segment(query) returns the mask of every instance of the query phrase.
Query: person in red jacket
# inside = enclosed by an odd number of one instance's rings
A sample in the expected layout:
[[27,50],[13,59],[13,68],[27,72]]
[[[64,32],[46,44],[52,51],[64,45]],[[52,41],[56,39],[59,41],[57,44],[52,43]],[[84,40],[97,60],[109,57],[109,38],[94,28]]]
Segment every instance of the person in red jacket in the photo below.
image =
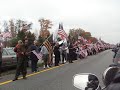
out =
[[24,43],[23,44],[22,40],[19,40],[18,43],[14,49],[15,53],[16,51],[17,57],[17,65],[15,77],[13,80],[14,81],[18,80],[18,76],[19,76],[21,72],[23,76],[23,79],[26,79],[27,69],[27,60],[25,59],[26,53],[26,51]]
[[0,45],[0,79],[1,77],[1,72],[2,60],[2,47]]

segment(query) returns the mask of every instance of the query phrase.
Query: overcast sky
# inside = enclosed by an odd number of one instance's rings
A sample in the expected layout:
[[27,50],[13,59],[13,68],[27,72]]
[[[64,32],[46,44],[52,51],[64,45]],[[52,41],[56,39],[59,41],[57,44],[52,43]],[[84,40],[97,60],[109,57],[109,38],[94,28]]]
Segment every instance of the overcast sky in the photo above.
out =
[[53,27],[51,30],[52,32],[56,32],[55,31],[58,27],[59,22],[63,22],[65,31],[68,32],[69,29],[72,28],[81,28],[87,31],[91,32],[92,35],[98,38],[100,37],[107,42],[112,43],[116,43],[120,42],[120,0],[0,0],[0,19],[1,21],[6,20],[8,20],[12,18],[17,19],[24,19],[30,21],[31,21],[34,23],[33,28],[35,29],[39,29],[39,25],[38,20],[39,18],[43,18],[50,19],[53,23],[54,26]]

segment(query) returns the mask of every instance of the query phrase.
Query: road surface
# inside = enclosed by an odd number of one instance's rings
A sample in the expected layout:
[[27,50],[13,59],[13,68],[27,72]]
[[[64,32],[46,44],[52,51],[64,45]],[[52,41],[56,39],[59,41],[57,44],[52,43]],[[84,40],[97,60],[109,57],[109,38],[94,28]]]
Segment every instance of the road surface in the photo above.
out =
[[[27,81],[22,79],[14,82],[11,82],[7,84],[2,85],[0,86],[0,90],[80,90],[76,88],[72,85],[72,79],[75,74],[82,73],[93,73],[97,75],[100,80],[101,83],[101,80],[102,74],[107,67],[112,63],[112,60],[113,52],[110,51],[112,50],[108,50],[103,52],[102,52],[96,55],[90,56],[85,59],[81,60],[78,60],[73,63],[69,64],[65,64],[62,66],[49,70],[45,71],[35,75],[28,77]],[[101,84],[102,86],[102,83]]]

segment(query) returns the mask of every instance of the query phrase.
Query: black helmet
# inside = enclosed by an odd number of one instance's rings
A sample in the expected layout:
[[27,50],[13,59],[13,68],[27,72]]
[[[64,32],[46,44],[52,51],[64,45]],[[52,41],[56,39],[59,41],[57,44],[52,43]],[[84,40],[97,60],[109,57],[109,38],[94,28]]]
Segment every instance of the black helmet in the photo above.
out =
[[117,72],[113,80],[113,83],[120,83],[120,72]]
[[108,86],[113,80],[116,74],[119,70],[119,67],[110,67],[106,69],[103,74],[103,82],[105,86]]
[[106,89],[107,90],[120,90],[120,83],[113,83],[109,85]]

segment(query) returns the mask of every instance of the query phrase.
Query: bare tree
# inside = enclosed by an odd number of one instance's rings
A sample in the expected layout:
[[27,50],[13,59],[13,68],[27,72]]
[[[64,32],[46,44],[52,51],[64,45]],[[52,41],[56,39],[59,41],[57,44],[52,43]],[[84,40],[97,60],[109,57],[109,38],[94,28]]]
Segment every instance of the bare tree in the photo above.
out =
[[3,25],[4,29],[4,32],[8,32],[9,30],[8,22],[6,21],[5,20]]
[[15,24],[12,18],[10,21],[9,19],[9,28],[11,32],[12,37],[16,37],[17,32],[16,32],[15,28]]
[[20,20],[16,20],[15,27],[16,32],[18,33],[21,29],[23,25],[25,22],[25,21],[18,19]]
[[51,21],[48,19],[39,19],[40,27],[41,27],[40,30],[40,36],[44,38],[47,38],[50,34],[49,29],[52,28],[52,24],[53,25]]

